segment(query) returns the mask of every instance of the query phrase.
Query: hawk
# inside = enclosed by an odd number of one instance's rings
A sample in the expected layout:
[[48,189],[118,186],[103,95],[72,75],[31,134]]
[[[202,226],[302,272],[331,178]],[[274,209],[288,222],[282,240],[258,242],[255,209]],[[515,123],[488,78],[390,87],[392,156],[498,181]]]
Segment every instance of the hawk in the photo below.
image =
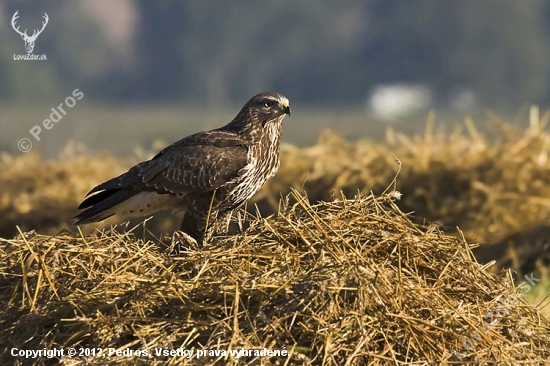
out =
[[212,235],[223,235],[227,233],[232,212],[253,196],[278,169],[280,164],[279,151],[283,119],[291,112],[288,99],[280,94],[266,91],[251,98],[232,121],[220,128],[195,134],[184,138],[165,148],[150,160],[137,164],[125,173],[101,184],[92,189],[78,208],[83,210],[71,220],[74,225],[86,224],[101,221],[114,215],[129,216],[145,216],[161,210],[185,211],[180,229],[201,244],[209,240]]

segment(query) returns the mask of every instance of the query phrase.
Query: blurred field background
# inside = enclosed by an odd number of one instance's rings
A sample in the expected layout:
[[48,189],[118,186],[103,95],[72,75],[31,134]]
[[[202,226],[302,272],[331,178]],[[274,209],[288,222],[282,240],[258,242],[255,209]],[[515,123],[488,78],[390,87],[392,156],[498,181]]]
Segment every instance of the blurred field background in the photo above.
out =
[[[277,90],[289,97],[297,117],[285,125],[285,141],[297,145],[313,144],[323,129],[328,127],[349,139],[365,137],[380,141],[388,124],[407,134],[422,131],[428,110],[436,110],[440,124],[452,125],[468,115],[479,121],[485,120],[487,110],[510,122],[526,121],[527,108],[534,103],[545,108],[549,95],[550,31],[546,21],[550,15],[550,6],[544,1],[519,2],[511,0],[486,2],[425,0],[403,4],[398,1],[304,1],[297,4],[289,0],[267,5],[252,1],[211,5],[211,2],[171,1],[158,3],[144,1],[120,0],[111,3],[55,1],[46,5],[10,0],[0,3],[0,39],[5,46],[0,50],[0,104],[2,110],[0,149],[17,154],[17,143],[33,126],[41,123],[76,88],[86,95],[51,131],[43,131],[43,139],[33,147],[46,157],[55,157],[71,139],[85,144],[93,150],[105,150],[118,155],[130,155],[136,145],[149,146],[157,137],[171,141],[193,132],[225,124],[250,96],[265,90]],[[37,39],[34,54],[47,54],[48,61],[32,62],[14,61],[14,55],[24,54],[23,41],[9,23],[14,12],[19,10],[18,27],[30,30],[40,28],[43,14],[49,14],[49,23]]]
[[[497,274],[507,267],[514,271],[517,285],[531,272],[542,281],[526,296],[530,304],[539,305],[550,292],[550,143],[548,103],[550,94],[550,3],[542,0],[519,1],[431,0],[261,1],[215,2],[129,0],[72,2],[66,0],[44,3],[8,0],[0,2],[0,167],[0,238],[10,239],[22,232],[36,231],[45,243],[49,235],[78,235],[67,223],[87,190],[155,154],[158,150],[191,133],[226,125],[251,95],[272,89],[289,97],[293,115],[285,120],[280,171],[249,204],[246,210],[266,216],[276,213],[292,188],[307,195],[312,203],[363,194],[381,194],[392,182],[399,168],[393,154],[402,162],[395,186],[404,196],[396,205],[416,223],[472,243],[472,250],[481,264],[497,262],[487,268]],[[44,13],[49,15],[49,23],[37,39],[34,54],[47,54],[47,61],[14,61],[14,55],[26,54],[22,40],[9,23],[17,10],[21,29],[38,29]],[[28,131],[46,119],[77,88],[85,94],[51,130],[42,129],[39,142]],[[160,213],[146,224],[147,230],[133,232],[137,238],[158,239],[173,232],[179,218]],[[83,235],[100,235],[93,229],[125,222],[116,218],[100,225],[82,227]],[[34,146],[27,154],[17,148],[21,138],[28,138]],[[128,228],[143,222],[137,218]],[[540,311],[549,315],[549,306]]]

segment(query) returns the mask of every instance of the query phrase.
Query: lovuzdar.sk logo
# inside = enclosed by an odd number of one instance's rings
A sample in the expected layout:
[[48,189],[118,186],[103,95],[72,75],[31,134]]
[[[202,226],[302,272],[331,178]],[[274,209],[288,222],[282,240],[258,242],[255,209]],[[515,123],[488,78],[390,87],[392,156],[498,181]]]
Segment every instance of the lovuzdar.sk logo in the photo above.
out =
[[34,30],[32,35],[28,36],[26,28],[24,32],[19,31],[19,26],[16,25],[16,20],[19,18],[18,11],[16,11],[12,18],[11,23],[13,28],[21,37],[24,41],[26,53],[28,54],[24,55],[18,55],[14,54],[14,60],[47,60],[46,54],[40,55],[34,55],[33,52],[35,45],[36,40],[45,28],[48,23],[49,19],[48,15],[44,12],[42,27],[40,30],[36,29]]

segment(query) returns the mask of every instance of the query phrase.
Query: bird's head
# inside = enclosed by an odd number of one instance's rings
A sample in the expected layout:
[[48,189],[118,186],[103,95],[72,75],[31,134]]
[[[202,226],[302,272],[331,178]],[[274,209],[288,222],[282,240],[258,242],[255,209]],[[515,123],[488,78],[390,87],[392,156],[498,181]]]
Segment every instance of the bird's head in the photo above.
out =
[[280,94],[272,92],[264,92],[266,93],[261,93],[253,97],[245,104],[245,108],[247,108],[254,112],[262,120],[271,120],[291,113],[289,102],[287,98]]
[[262,93],[254,96],[244,105],[243,110],[248,109],[248,113],[254,116],[260,120],[264,126],[272,121],[282,121],[287,114],[290,116],[290,105],[286,97],[278,93],[266,92],[268,93]]
[[290,115],[291,111],[288,99],[279,93],[269,92],[265,92],[254,96],[245,104],[237,116],[235,120],[247,121],[250,122],[251,120],[259,122],[265,127],[269,122],[282,122],[282,121],[286,115]]

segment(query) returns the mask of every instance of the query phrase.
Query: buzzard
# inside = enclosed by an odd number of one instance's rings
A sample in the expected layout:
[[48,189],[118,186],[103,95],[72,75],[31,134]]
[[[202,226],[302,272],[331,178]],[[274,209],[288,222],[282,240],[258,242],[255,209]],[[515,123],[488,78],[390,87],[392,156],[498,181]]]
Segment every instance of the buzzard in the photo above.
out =
[[165,148],[150,160],[137,164],[127,172],[103,183],[92,189],[78,208],[83,210],[71,220],[74,225],[84,224],[101,221],[114,215],[129,216],[142,216],[166,209],[185,212],[180,229],[201,244],[209,240],[212,235],[223,235],[227,233],[232,212],[253,196],[278,169],[280,164],[279,151],[283,120],[290,111],[289,100],[281,94],[266,91],[251,98],[232,121],[223,127],[214,130],[202,132],[184,138]]

